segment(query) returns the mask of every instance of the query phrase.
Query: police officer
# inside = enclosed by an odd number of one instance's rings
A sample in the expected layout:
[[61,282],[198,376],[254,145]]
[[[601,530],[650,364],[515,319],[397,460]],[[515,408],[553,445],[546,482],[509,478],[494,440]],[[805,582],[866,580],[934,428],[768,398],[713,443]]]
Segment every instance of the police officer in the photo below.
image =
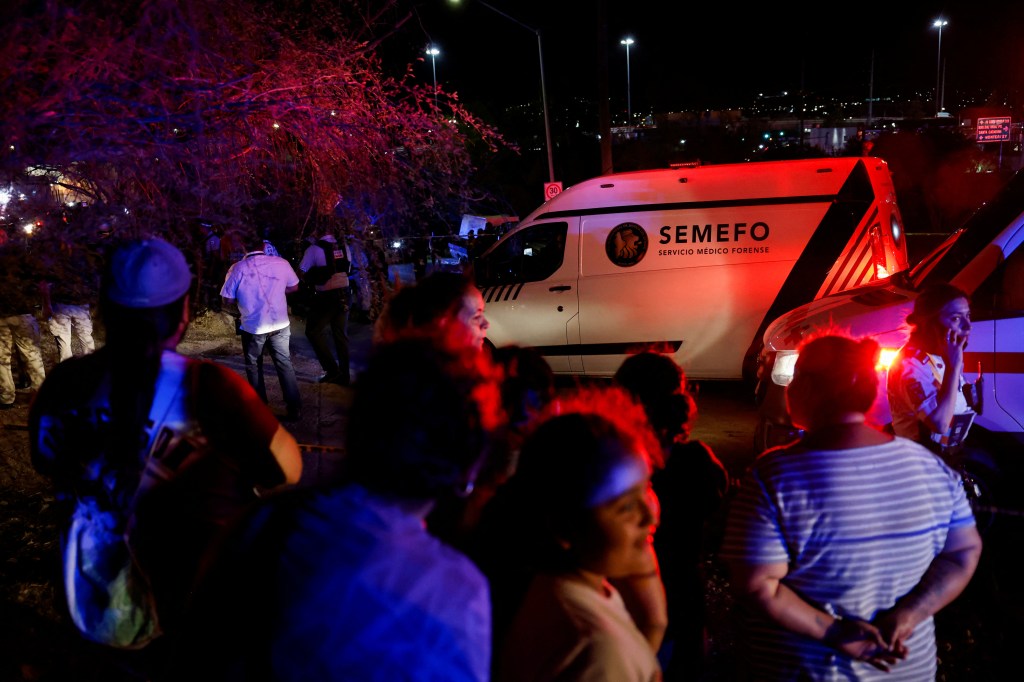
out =
[[349,365],[349,345],[347,333],[347,324],[350,306],[349,269],[351,257],[347,246],[330,234],[325,234],[307,247],[300,262],[300,275],[314,290],[306,320],[305,333],[311,344],[324,373],[319,379],[320,383],[329,382],[348,387],[351,381]]

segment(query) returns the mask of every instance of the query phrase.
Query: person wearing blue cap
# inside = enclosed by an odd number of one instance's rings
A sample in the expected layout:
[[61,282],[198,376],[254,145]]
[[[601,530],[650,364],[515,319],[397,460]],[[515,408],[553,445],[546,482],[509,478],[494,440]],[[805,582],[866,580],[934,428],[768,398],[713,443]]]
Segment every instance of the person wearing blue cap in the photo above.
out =
[[59,363],[45,380],[31,408],[29,419],[32,462],[38,472],[52,479],[58,503],[69,508],[62,543],[76,499],[90,495],[130,509],[132,521],[126,532],[129,548],[147,578],[163,633],[172,633],[206,553],[222,531],[259,498],[255,491],[298,482],[301,472],[301,456],[295,439],[286,431],[246,381],[227,368],[174,352],[188,325],[192,274],[181,251],[166,241],[153,238],[126,242],[111,253],[102,284],[100,311],[106,328],[106,344],[96,352]]

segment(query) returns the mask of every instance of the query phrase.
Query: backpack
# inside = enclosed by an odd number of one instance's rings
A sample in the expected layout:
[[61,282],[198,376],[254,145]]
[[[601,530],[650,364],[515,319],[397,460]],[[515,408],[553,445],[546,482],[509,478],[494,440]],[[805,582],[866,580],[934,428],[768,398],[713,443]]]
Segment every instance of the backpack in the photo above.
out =
[[155,601],[150,590],[148,581],[136,562],[126,540],[127,514],[94,497],[81,497],[76,500],[69,531],[63,545],[63,564],[66,599],[72,620],[80,632],[92,641],[117,648],[136,649],[144,647],[161,634]]
[[[153,444],[146,452],[141,474],[136,476],[113,469],[104,472],[102,490],[76,494],[69,528],[62,540],[63,574],[66,600],[71,618],[78,630],[89,640],[118,649],[141,649],[163,634],[151,581],[143,569],[129,541],[135,522],[135,507],[153,491],[166,496],[173,489],[178,472],[172,471],[152,456],[157,446]],[[197,365],[190,366],[182,357],[177,374],[167,372],[172,390],[157,390],[149,418],[159,426],[173,418],[181,396],[182,376],[187,374],[187,381],[194,382]]]

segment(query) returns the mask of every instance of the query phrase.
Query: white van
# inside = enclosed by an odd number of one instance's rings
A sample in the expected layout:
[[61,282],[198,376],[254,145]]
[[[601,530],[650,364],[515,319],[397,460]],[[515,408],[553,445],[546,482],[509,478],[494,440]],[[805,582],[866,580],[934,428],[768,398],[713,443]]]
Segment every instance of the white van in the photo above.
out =
[[570,187],[536,210],[477,260],[474,273],[485,298],[489,341],[496,346],[515,344],[539,348],[556,373],[612,376],[627,355],[648,348],[670,353],[692,379],[752,379],[763,330],[771,319],[801,303],[885,277],[907,267],[906,245],[892,181],[886,162],[877,158],[853,157],[701,166],[615,174],[594,178]]
[[965,224],[910,270],[884,281],[832,295],[794,309],[773,322],[765,331],[757,394],[761,419],[755,443],[758,449],[787,442],[798,435],[789,421],[784,402],[785,387],[791,379],[799,345],[804,338],[822,329],[836,329],[857,337],[871,336],[883,346],[879,394],[868,418],[878,427],[891,421],[885,390],[885,366],[910,337],[905,320],[920,289],[933,282],[951,282],[971,295],[972,331],[964,362],[965,377],[973,382],[979,363],[984,377],[983,412],[975,418],[967,442],[981,459],[971,463],[976,477],[987,476],[990,486],[994,473],[1004,474],[1015,468],[1024,471],[1024,171],[1017,172],[993,199],[976,211]]

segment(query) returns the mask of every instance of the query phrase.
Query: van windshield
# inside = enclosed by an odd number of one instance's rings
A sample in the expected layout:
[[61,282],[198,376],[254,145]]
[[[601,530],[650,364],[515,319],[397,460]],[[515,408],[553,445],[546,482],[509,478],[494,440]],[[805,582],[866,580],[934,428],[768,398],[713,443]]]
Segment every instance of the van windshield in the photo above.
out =
[[1024,170],[1015,173],[991,201],[987,202],[975,211],[960,228],[914,266],[908,275],[915,290],[934,282],[948,282],[1006,227],[1024,212]]
[[568,225],[565,221],[534,225],[511,233],[478,260],[475,266],[475,275],[478,286],[485,287],[506,284],[539,281],[545,279],[555,273],[563,263]]

